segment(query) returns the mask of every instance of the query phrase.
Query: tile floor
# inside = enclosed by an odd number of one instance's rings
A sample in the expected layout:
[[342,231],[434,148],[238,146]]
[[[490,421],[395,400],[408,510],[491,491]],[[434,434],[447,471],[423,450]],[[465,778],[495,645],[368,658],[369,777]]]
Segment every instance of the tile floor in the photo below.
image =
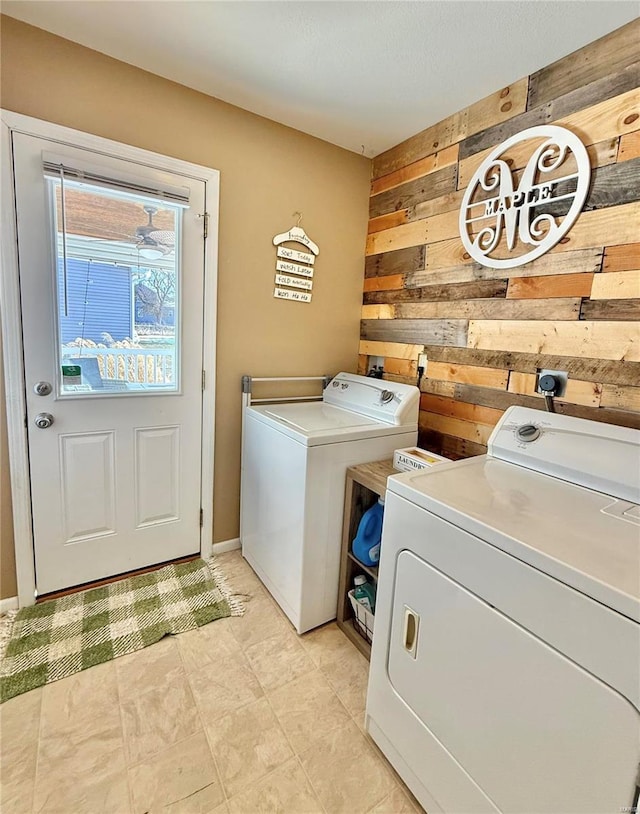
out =
[[235,590],[248,594],[245,616],[224,619],[12,699],[0,708],[2,814],[56,813],[61,814],[281,814],[415,814],[421,810],[363,729],[368,662],[332,623],[300,638],[237,551],[218,557]]

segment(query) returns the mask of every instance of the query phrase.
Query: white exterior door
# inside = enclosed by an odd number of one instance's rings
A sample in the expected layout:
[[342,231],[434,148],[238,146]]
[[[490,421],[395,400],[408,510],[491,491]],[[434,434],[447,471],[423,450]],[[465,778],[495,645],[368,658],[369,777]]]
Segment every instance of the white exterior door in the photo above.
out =
[[205,183],[53,141],[14,132],[14,164],[31,495],[37,591],[39,595],[200,552],[204,245]]

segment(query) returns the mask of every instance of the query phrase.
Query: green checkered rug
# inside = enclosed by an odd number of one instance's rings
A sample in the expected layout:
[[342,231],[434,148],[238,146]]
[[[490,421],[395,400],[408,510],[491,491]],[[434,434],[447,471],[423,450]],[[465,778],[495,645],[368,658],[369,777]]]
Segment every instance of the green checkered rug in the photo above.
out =
[[138,650],[158,641],[167,635],[181,633],[221,618],[244,613],[242,605],[231,592],[219,567],[198,559],[190,562],[166,566],[158,570],[21,609],[14,618],[0,667],[0,702],[35,688],[79,672],[89,667]]

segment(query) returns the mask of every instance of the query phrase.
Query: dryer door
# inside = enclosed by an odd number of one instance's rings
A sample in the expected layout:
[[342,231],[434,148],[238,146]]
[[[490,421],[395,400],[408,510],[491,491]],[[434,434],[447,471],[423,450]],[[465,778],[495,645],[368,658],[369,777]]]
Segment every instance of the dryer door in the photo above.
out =
[[395,691],[503,813],[618,812],[631,805],[638,759],[640,717],[635,709],[619,694],[411,552],[404,550],[398,554],[387,674]]

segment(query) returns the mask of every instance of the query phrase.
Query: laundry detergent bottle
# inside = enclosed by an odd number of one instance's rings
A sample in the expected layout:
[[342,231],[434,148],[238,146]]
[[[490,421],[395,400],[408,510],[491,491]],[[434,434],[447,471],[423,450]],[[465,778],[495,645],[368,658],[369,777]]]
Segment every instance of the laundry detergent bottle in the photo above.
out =
[[374,585],[367,580],[365,576],[359,575],[354,578],[354,598],[372,613],[376,612],[375,611],[376,589]]
[[376,566],[380,558],[380,546],[382,530],[384,507],[384,498],[379,498],[377,502],[364,513],[361,519],[356,536],[352,543],[352,553],[364,566]]

